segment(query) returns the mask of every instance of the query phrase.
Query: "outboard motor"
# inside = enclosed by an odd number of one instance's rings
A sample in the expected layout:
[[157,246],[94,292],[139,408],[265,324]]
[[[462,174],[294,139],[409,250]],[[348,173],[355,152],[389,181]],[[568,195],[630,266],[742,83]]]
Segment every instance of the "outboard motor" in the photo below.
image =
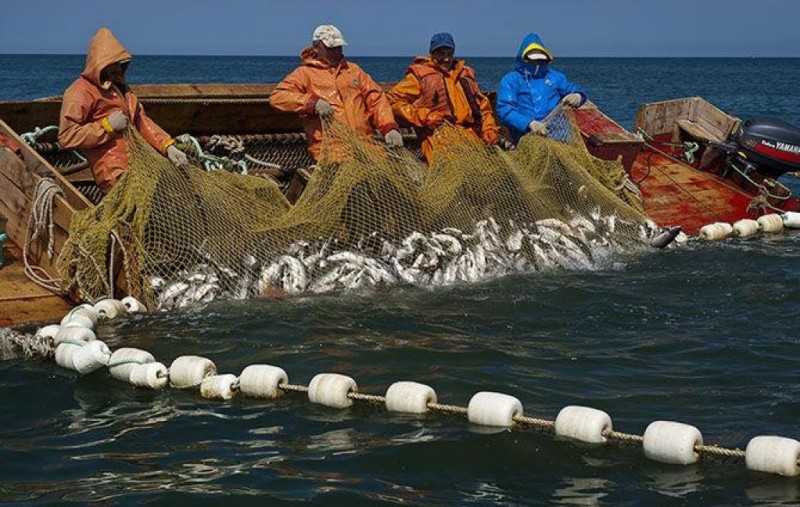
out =
[[746,120],[726,143],[710,143],[715,147],[728,153],[728,163],[746,175],[753,171],[770,178],[777,178],[788,172],[800,171],[800,128],[781,120],[773,118],[758,118]]

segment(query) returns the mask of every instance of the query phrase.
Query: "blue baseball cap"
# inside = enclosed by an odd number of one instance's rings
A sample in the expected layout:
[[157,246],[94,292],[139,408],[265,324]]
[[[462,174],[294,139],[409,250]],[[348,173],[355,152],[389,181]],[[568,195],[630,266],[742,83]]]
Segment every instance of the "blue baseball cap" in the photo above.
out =
[[455,43],[453,37],[450,33],[438,33],[432,36],[430,44],[430,53],[442,47],[447,47],[455,49]]

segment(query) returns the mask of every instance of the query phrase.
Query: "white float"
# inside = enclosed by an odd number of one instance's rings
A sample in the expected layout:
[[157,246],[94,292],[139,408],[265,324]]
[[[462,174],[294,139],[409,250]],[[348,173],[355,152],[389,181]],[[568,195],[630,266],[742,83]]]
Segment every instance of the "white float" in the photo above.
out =
[[236,376],[232,374],[224,374],[220,375],[213,375],[205,377],[202,381],[200,387],[201,397],[209,399],[229,400],[234,398],[238,392],[237,386],[238,380]]
[[785,476],[797,476],[800,472],[797,461],[800,457],[800,442],[793,439],[776,436],[757,436],[750,440],[746,448],[745,457],[747,467],[751,470],[779,474]]
[[733,224],[733,235],[739,237],[744,238],[752,236],[758,233],[760,228],[759,224],[756,220],[748,219],[741,219]]
[[259,398],[277,398],[285,394],[278,386],[282,384],[288,384],[288,376],[283,369],[275,366],[260,364],[248,365],[242,372],[239,378],[239,391],[245,396]]
[[35,337],[50,338],[54,340],[61,328],[61,325],[51,324],[38,329],[35,334]]
[[385,397],[385,406],[388,411],[417,414],[422,414],[428,412],[428,403],[437,403],[437,396],[434,390],[429,386],[420,383],[408,381],[399,381],[391,385],[387,390]]
[[137,365],[155,362],[155,358],[149,352],[135,348],[123,347],[113,352],[109,360],[108,366],[109,372],[114,379],[125,382],[130,382],[130,378],[131,370]]
[[96,326],[99,316],[97,312],[92,305],[85,303],[75,307],[62,318],[61,325],[65,325],[73,316],[78,315],[83,315],[91,320],[94,326]]
[[163,389],[167,384],[169,380],[167,367],[163,364],[159,362],[152,362],[150,363],[134,365],[130,373],[129,382],[133,385],[137,387],[147,388],[157,390]]
[[121,302],[125,308],[128,313],[147,313],[148,311],[147,307],[137,299],[131,296],[127,296],[121,300]]
[[55,344],[57,345],[63,342],[81,344],[77,342],[90,342],[96,340],[96,335],[92,330],[84,327],[61,327],[54,337]]
[[179,389],[186,389],[200,386],[204,378],[216,374],[217,370],[215,364],[209,359],[204,357],[193,355],[187,355],[176,358],[169,367],[169,374],[170,386]]
[[97,312],[100,320],[109,320],[125,314],[126,312],[125,307],[120,300],[108,298],[95,303],[94,308]]
[[515,397],[501,393],[484,391],[476,393],[470,400],[467,411],[467,415],[468,419],[471,423],[484,426],[501,427],[510,427],[514,425],[513,417],[522,415],[523,409],[521,402]]
[[73,359],[75,353],[82,348],[82,345],[65,342],[60,344],[56,347],[55,354],[55,362],[62,367],[71,370],[75,370]]
[[602,433],[613,428],[611,418],[606,412],[592,408],[583,406],[568,406],[561,409],[555,421],[555,431],[556,435],[572,439],[583,442],[597,444],[605,443],[607,439]]
[[789,228],[800,228],[800,213],[796,212],[787,212],[782,215],[784,227]]
[[699,234],[701,238],[712,241],[725,239],[731,235],[733,231],[733,227],[729,224],[724,222],[718,222],[709,224],[701,228]]
[[703,445],[703,439],[701,433],[696,427],[681,423],[669,421],[653,421],[647,428],[643,437],[643,446],[645,455],[650,459],[664,463],[685,465],[695,463],[699,460],[700,456],[695,450],[696,446]]
[[311,402],[335,408],[345,408],[350,407],[353,403],[347,395],[351,392],[357,392],[357,385],[354,379],[344,375],[332,373],[323,373],[315,375],[309,384],[308,389],[308,397]]
[[108,364],[112,353],[105,343],[99,340],[94,340],[74,351],[72,358],[74,369],[81,374],[86,374],[96,370]]
[[93,329],[95,325],[94,321],[83,312],[71,314],[66,320],[62,320],[62,327],[83,327],[89,329]]
[[783,218],[779,215],[774,213],[761,216],[757,220],[762,232],[767,233],[774,233],[781,232],[784,227]]

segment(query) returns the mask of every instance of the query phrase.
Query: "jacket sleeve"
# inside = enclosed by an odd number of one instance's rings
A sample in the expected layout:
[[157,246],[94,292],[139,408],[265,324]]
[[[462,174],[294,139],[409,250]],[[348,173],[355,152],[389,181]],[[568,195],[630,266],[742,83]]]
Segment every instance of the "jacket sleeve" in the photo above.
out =
[[415,127],[424,127],[423,122],[429,111],[427,108],[418,108],[412,105],[420,96],[421,91],[419,81],[412,72],[408,72],[403,79],[396,84],[387,94],[388,99],[391,105],[394,116]]
[[71,149],[92,148],[99,146],[108,142],[113,138],[113,134],[108,132],[101,121],[88,121],[91,113],[92,98],[88,96],[79,89],[71,87],[64,94],[60,115],[60,120],[58,138],[59,142],[63,148]]
[[587,98],[580,85],[574,83],[568,80],[565,74],[559,72],[557,73],[556,88],[562,98],[567,95],[573,93],[579,93],[581,96],[581,101],[580,105],[582,105],[586,102]]
[[163,155],[166,154],[167,148],[176,142],[171,137],[146,114],[143,107],[135,96],[131,96],[134,103],[134,119],[133,123],[144,139],[155,149]]
[[273,90],[270,95],[269,101],[271,106],[281,111],[294,112],[309,115],[313,114],[315,104],[318,99],[313,93],[309,92],[309,87],[307,81],[307,76],[302,67],[299,67],[286,76]]
[[385,134],[392,130],[399,129],[392,113],[392,109],[386,95],[377,83],[365,72],[359,68],[360,80],[363,87],[364,98],[373,127],[383,134]]
[[503,124],[519,132],[526,132],[530,123],[534,118],[521,112],[517,107],[517,94],[518,84],[516,81],[514,73],[510,73],[503,77],[498,88],[497,103],[498,116]]
[[479,102],[481,117],[481,128],[483,141],[489,144],[494,144],[499,140],[498,131],[498,127],[495,120],[491,103],[489,99],[483,93],[479,92],[476,97]]

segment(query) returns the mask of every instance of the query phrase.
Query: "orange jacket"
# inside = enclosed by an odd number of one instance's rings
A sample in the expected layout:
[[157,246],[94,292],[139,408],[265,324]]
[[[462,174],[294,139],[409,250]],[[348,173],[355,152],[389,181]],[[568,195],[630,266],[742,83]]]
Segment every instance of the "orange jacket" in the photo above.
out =
[[128,156],[122,133],[114,133],[106,119],[113,110],[120,109],[127,117],[130,125],[136,128],[147,142],[163,155],[174,140],[146,115],[136,96],[125,86],[123,90],[109,82],[100,82],[100,73],[108,65],[132,58],[130,54],[107,28],[101,28],[90,41],[84,72],[64,93],[60,116],[59,141],[62,147],[69,149],[81,149],[91,165],[96,183],[105,194],[109,191],[128,167]]
[[308,141],[308,149],[315,161],[319,158],[322,138],[321,119],[313,112],[317,100],[323,99],[332,105],[336,118],[355,130],[368,137],[373,136],[373,127],[384,134],[397,128],[389,103],[383,91],[368,74],[357,65],[343,59],[335,68],[326,61],[317,58],[313,47],[308,47],[301,52],[302,65],[290,73],[275,87],[270,96],[270,103],[274,108],[284,111],[296,112],[300,114]]
[[473,70],[462,61],[458,60],[449,72],[445,71],[429,57],[417,57],[407,71],[406,76],[387,93],[394,115],[414,127],[422,143],[422,150],[426,160],[431,161],[434,149],[429,138],[433,132],[425,126],[425,118],[432,110],[442,113],[449,121],[470,131],[486,143],[492,145],[498,142],[498,131],[490,101],[479,89]]

